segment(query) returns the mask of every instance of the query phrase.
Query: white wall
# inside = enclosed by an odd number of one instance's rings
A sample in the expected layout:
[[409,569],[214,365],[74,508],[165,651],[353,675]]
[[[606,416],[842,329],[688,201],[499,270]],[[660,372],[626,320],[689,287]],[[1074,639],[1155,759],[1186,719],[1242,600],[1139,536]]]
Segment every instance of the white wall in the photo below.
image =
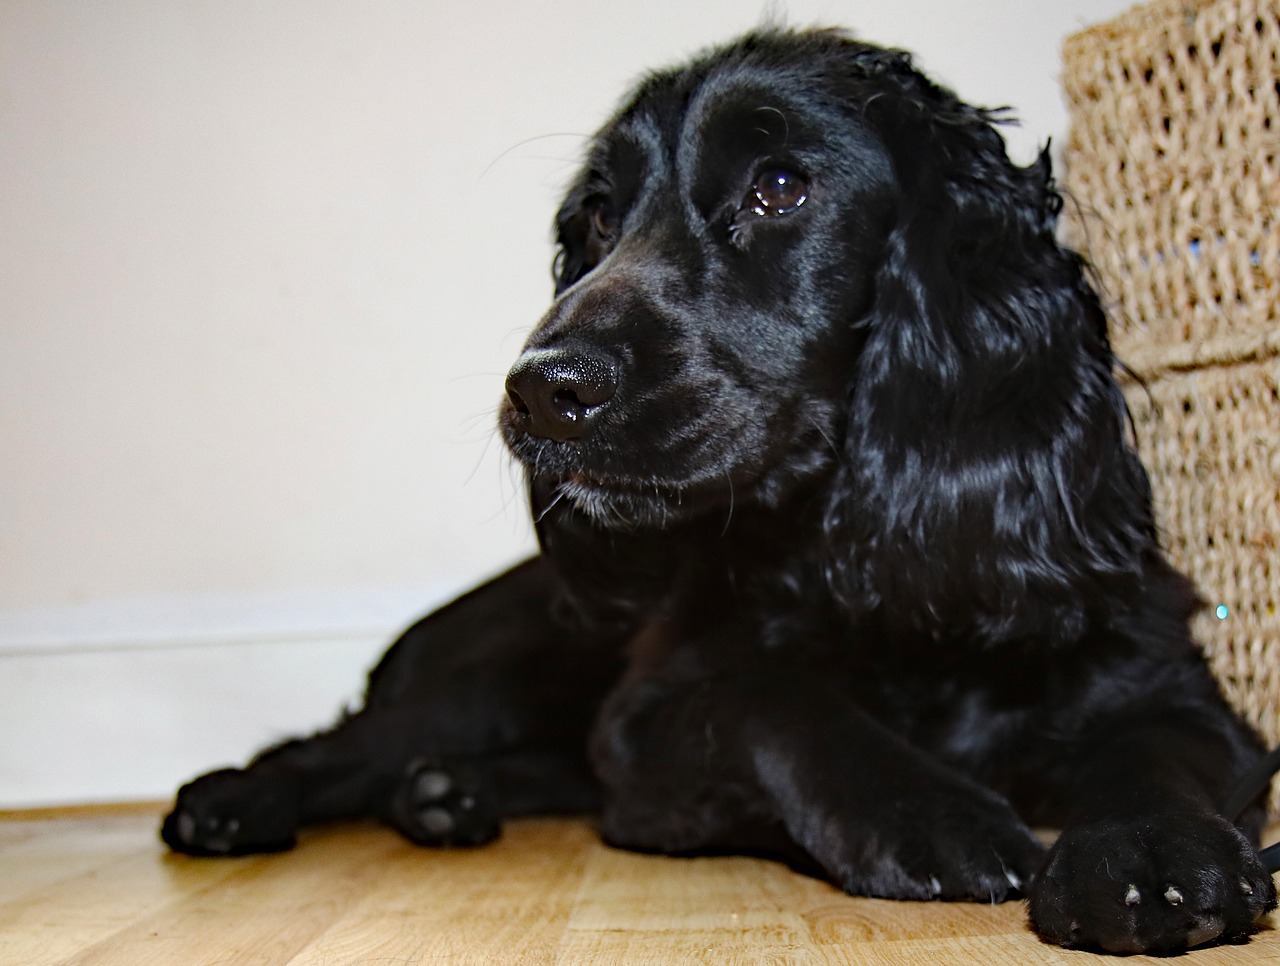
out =
[[[321,723],[392,629],[423,606],[524,554],[531,545],[517,483],[491,428],[503,374],[549,296],[549,219],[581,146],[636,75],[759,22],[765,5],[728,0],[603,3],[598,0],[271,0],[5,1],[0,4],[0,664],[0,804],[157,795],[204,764],[241,757],[254,744]],[[1058,95],[1059,47],[1067,33],[1127,8],[1127,0],[798,0],[780,7],[791,23],[844,23],[868,39],[915,49],[923,66],[976,103],[1012,104],[1026,121],[1010,142],[1022,161],[1066,123]]]

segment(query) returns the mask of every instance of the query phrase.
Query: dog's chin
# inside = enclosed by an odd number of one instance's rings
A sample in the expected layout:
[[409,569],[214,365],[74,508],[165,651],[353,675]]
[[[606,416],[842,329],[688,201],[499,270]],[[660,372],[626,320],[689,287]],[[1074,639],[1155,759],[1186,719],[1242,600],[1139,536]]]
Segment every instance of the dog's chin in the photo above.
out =
[[665,529],[715,511],[717,507],[730,505],[731,493],[726,482],[723,494],[720,487],[704,483],[678,486],[657,482],[640,482],[611,479],[584,472],[571,472],[553,481],[545,481],[541,489],[549,493],[548,511],[561,502],[574,509],[597,525],[609,529],[631,530],[640,529]]
[[534,511],[538,518],[571,509],[601,528],[623,530],[652,529],[664,530],[706,519],[726,527],[738,511],[758,506],[774,509],[832,469],[832,451],[824,435],[818,434],[821,446],[795,446],[771,463],[756,454],[729,460],[721,458],[700,462],[697,473],[685,479],[623,475],[582,465],[548,466],[552,461],[541,451],[528,452],[528,446],[509,446],[513,454],[531,476],[536,494]]

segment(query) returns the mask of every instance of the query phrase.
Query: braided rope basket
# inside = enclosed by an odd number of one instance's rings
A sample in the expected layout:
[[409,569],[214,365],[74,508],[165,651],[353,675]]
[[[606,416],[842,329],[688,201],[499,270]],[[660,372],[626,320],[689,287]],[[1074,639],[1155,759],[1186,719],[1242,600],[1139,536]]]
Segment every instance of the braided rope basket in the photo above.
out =
[[[1133,374],[1123,374],[1140,452],[1151,474],[1164,543],[1174,562],[1195,580],[1209,605],[1193,626],[1228,697],[1272,745],[1280,744],[1280,32],[1280,0],[1157,0],[1069,38],[1064,46],[1064,85],[1072,122],[1063,158],[1069,202],[1065,238],[1092,260],[1111,310],[1113,345]],[[1280,813],[1280,782],[1270,803]]]

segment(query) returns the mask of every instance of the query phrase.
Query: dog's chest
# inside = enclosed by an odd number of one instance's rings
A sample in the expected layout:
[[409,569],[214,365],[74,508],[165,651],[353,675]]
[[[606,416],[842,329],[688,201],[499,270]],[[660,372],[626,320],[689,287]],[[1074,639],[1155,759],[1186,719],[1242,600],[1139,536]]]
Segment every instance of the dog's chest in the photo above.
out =
[[1043,664],[1014,656],[982,652],[945,652],[942,645],[932,645],[861,662],[848,678],[851,695],[861,707],[888,728],[908,739],[912,744],[952,763],[978,769],[1010,753],[1027,741],[1036,720],[1049,707],[1049,670]]

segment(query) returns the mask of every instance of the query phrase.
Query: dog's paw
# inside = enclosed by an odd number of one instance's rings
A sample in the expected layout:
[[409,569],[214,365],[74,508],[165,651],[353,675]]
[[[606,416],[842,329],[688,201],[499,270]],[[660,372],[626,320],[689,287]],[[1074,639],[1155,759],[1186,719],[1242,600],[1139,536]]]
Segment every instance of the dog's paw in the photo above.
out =
[[412,762],[406,769],[393,796],[390,819],[392,824],[406,837],[417,844],[433,846],[476,846],[492,841],[500,833],[500,820],[493,807],[493,794],[473,767],[458,762],[448,763],[422,759]]
[[298,821],[296,800],[288,791],[247,772],[235,769],[225,769],[204,775],[179,789],[173,810],[164,818],[160,833],[162,840],[173,850],[195,856],[227,856],[280,851],[295,845]]
[[840,848],[819,859],[845,890],[854,894],[901,899],[1001,902],[1022,896],[1044,858],[1044,848],[1003,798],[993,793],[962,794],[931,795],[914,802],[900,801],[892,820],[868,832],[839,837]]
[[1252,846],[1233,825],[1214,815],[1164,814],[1137,821],[1107,821],[1070,828],[1058,839],[1032,889],[1029,910],[1032,927],[1044,940],[1073,948],[1099,949],[1107,952],[1169,954],[1214,941],[1233,941],[1248,936],[1259,916],[1276,906],[1276,888]]

